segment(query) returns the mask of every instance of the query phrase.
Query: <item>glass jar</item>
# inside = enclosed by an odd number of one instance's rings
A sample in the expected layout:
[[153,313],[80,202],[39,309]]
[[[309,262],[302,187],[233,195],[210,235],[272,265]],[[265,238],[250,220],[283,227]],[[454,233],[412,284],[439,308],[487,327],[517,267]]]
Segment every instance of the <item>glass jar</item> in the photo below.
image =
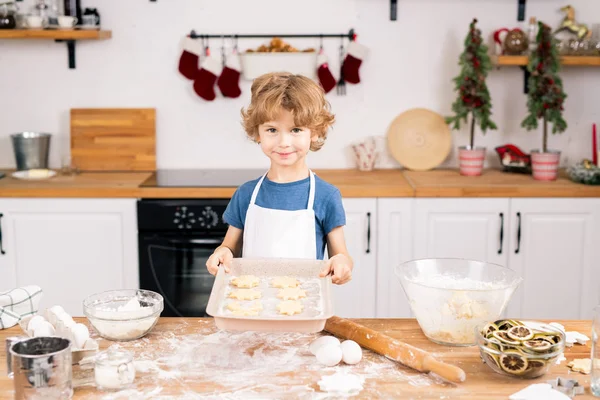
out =
[[96,387],[101,390],[119,390],[127,388],[131,386],[135,378],[135,368],[133,362],[133,357],[131,353],[123,350],[110,349],[99,354],[95,360],[95,370],[94,372]]

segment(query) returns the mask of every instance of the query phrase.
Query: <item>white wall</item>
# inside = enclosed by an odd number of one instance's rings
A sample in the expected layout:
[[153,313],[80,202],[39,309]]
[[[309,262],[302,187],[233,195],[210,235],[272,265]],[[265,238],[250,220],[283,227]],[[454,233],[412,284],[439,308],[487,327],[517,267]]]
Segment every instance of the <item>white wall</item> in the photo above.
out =
[[[324,148],[310,157],[310,165],[315,168],[344,168],[354,166],[348,144],[371,135],[384,135],[389,124],[397,114],[414,107],[426,107],[444,114],[448,113],[454,98],[452,79],[458,72],[457,60],[471,18],[477,17],[486,36],[499,27],[516,27],[517,0],[398,0],[398,21],[389,20],[389,0],[231,0],[159,0],[155,3],[145,0],[83,0],[83,6],[98,6],[104,28],[113,30],[113,39],[105,41],[79,42],[77,46],[77,70],[68,70],[66,45],[47,41],[0,41],[0,167],[15,167],[9,134],[24,130],[48,131],[54,134],[51,152],[51,167],[58,167],[69,148],[69,109],[85,107],[157,107],[158,164],[159,168],[262,167],[268,163],[257,147],[245,139],[239,123],[239,110],[248,103],[250,82],[243,82],[241,98],[205,102],[194,94],[190,83],[177,73],[180,38],[192,29],[205,33],[339,33],[355,27],[360,42],[370,47],[371,55],[361,69],[362,85],[348,85],[346,97],[338,97],[333,90],[328,97],[337,116],[337,123]],[[563,164],[590,157],[591,123],[600,121],[596,95],[600,90],[600,69],[571,67],[562,72],[567,95],[565,117],[569,125],[567,133],[550,137],[550,147],[563,150]],[[513,143],[528,151],[541,145],[541,132],[525,132],[519,125],[525,114],[526,97],[523,93],[523,74],[519,68],[505,68],[491,72],[488,84],[492,95],[494,119],[501,128],[484,136],[477,134],[476,143],[489,147],[488,162],[499,165],[493,148],[499,144]],[[563,16],[557,10],[566,3],[562,0],[528,0],[526,17],[535,16],[556,27]],[[590,25],[599,21],[600,5],[596,0],[572,0],[578,19]],[[339,39],[331,39],[324,42],[334,73],[337,77]],[[454,147],[468,143],[468,131],[454,132]],[[317,47],[318,41],[292,41],[298,47]],[[240,41],[240,48],[257,47],[261,41]],[[455,165],[454,150],[446,165]],[[384,160],[382,166],[397,166],[394,162]],[[30,6],[34,0],[28,0],[21,5]],[[219,39],[211,45],[221,46]]]

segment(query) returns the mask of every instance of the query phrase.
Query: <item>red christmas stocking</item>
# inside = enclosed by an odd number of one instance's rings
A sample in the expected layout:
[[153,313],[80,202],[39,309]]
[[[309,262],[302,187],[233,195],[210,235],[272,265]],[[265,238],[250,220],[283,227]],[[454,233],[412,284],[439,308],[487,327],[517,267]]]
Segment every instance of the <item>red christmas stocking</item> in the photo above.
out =
[[201,42],[197,40],[186,37],[185,36],[181,42],[182,53],[179,62],[179,72],[188,79],[193,80],[198,72],[199,70],[199,58],[203,50]]
[[342,69],[344,78],[348,83],[356,84],[360,82],[359,69],[363,60],[365,59],[368,54],[368,48],[353,41],[349,43],[346,56],[343,62]]
[[224,97],[236,98],[241,95],[241,91],[239,85],[241,67],[238,54],[233,52],[232,54],[228,55],[226,59],[225,65],[217,81],[217,84]]
[[331,72],[328,65],[328,60],[326,54],[319,54],[317,61],[318,68],[317,73],[319,81],[326,94],[333,89],[336,85],[336,81]]
[[216,57],[208,56],[202,63],[200,69],[196,75],[193,86],[194,90],[199,96],[208,101],[211,101],[215,99],[216,95],[214,88],[217,78],[221,71],[221,62]]

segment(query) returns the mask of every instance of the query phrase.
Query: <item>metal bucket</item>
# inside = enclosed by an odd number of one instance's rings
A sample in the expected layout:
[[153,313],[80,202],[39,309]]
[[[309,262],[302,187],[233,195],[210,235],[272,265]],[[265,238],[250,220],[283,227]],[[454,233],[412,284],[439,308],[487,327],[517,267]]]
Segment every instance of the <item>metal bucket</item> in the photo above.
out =
[[27,132],[16,133],[11,136],[13,147],[15,153],[16,165],[16,170],[43,169],[48,169],[48,161],[51,135],[47,133]]
[[73,394],[72,381],[72,364],[71,341],[58,337],[37,337],[14,343],[10,351],[12,358],[12,366],[14,377],[15,400],[21,400],[34,398],[55,399],[71,399]]

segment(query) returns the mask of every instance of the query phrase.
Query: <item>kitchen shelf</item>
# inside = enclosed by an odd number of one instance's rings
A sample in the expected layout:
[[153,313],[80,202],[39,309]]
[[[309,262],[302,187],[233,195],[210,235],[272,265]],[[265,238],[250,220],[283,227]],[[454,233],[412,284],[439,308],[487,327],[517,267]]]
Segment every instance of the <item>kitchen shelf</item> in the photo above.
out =
[[[600,56],[561,56],[560,59],[561,65],[570,66],[600,66]],[[492,59],[493,63],[497,66],[526,66],[528,63],[528,56],[511,56],[501,55],[499,56],[493,56]]]
[[85,30],[71,29],[67,30],[51,29],[9,29],[5,30],[0,30],[0,39],[49,39],[58,42],[66,42],[68,50],[69,64],[70,69],[75,69],[75,42],[78,40],[104,40],[112,38],[112,31],[104,30]]

